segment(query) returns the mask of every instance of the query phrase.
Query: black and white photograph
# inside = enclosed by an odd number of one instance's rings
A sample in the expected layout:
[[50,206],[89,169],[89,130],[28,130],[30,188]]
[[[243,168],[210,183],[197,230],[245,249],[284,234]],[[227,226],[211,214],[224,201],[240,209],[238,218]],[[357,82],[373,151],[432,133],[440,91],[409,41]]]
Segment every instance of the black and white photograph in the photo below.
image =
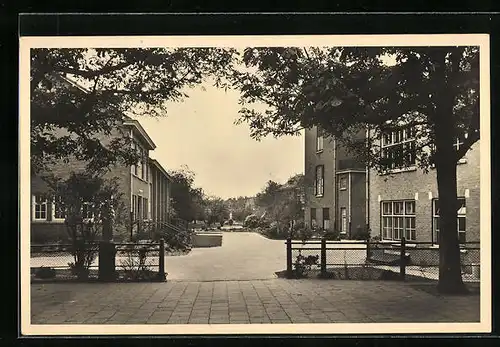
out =
[[489,39],[487,34],[424,35],[77,37],[20,37],[20,225],[22,333],[27,335],[122,334],[425,333],[491,332],[491,288]]

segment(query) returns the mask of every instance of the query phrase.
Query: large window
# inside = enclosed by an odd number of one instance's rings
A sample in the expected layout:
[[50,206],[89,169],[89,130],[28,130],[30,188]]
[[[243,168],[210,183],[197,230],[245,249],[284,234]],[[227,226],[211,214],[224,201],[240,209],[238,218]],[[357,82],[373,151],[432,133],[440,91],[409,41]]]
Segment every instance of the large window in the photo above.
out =
[[319,128],[317,128],[316,139],[316,151],[318,152],[323,151],[324,147],[324,139],[323,130]]
[[315,195],[318,196],[323,196],[324,192],[324,167],[325,166],[321,165],[316,167],[315,180]]
[[387,160],[387,167],[390,169],[399,169],[414,166],[416,161],[415,136],[414,128],[402,128],[387,132],[382,135],[381,148],[381,153],[382,159]]
[[382,238],[386,240],[399,240],[403,237],[408,240],[416,240],[415,215],[415,200],[406,200],[402,201],[382,201]]
[[[48,198],[42,195],[35,194],[37,195],[33,195],[32,212],[33,210],[33,221],[49,221],[60,222],[65,220],[67,216],[67,208],[62,197],[57,195],[52,198]],[[90,219],[94,217],[93,209],[91,204],[87,202],[83,202],[81,208],[82,217],[86,219]]]
[[40,195],[34,195],[33,200],[33,219],[36,220],[47,220],[47,199],[44,197]]
[[[457,229],[459,241],[461,243],[466,243],[466,202],[465,198],[457,198],[459,205],[457,211]],[[439,244],[440,219],[440,213],[439,200],[434,198],[433,203],[433,228],[434,242]]]

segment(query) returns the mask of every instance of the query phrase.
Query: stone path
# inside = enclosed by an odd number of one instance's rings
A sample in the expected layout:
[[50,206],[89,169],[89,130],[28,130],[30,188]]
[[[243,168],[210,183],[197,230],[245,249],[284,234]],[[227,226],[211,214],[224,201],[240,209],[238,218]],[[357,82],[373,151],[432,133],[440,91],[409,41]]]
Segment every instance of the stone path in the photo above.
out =
[[329,323],[346,322],[350,323],[371,322],[479,322],[479,295],[441,297],[421,288],[434,285],[385,281],[343,281],[310,279],[299,280],[272,279],[268,280],[212,282],[193,282],[171,281],[164,283],[52,283],[31,285],[31,324],[172,324],[267,323]]

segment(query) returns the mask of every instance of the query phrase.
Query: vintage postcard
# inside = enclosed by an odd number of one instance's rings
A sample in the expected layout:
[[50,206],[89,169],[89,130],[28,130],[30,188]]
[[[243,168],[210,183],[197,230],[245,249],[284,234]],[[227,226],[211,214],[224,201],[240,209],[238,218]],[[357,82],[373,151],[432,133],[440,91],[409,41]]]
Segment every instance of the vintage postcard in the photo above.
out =
[[20,37],[20,226],[22,335],[351,334],[466,333],[491,332],[490,82],[489,37],[486,33],[450,35],[211,36],[101,37]]

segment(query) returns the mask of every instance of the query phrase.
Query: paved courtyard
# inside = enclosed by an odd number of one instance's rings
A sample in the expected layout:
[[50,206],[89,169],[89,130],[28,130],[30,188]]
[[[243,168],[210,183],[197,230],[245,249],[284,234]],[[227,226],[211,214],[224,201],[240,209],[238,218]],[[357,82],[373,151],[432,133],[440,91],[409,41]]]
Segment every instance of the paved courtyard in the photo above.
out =
[[31,324],[202,324],[233,323],[330,323],[347,322],[352,323],[423,322],[479,322],[479,295],[441,297],[432,292],[434,285],[384,281],[344,281],[309,279],[302,280],[271,279],[270,280],[203,282],[170,281],[165,283],[52,283],[31,285]]
[[[233,280],[260,280],[277,278],[275,273],[286,269],[286,248],[284,240],[272,240],[252,232],[223,232],[222,246],[209,248],[194,248],[187,255],[166,257],[165,265],[169,280],[206,281]],[[358,263],[364,261],[366,255],[365,246],[360,244],[360,251],[349,251],[349,260]],[[319,243],[316,251],[307,251],[313,254],[319,254]],[[345,245],[351,248],[359,245]],[[293,247],[303,247],[300,244]],[[328,260],[333,261],[333,257]]]

